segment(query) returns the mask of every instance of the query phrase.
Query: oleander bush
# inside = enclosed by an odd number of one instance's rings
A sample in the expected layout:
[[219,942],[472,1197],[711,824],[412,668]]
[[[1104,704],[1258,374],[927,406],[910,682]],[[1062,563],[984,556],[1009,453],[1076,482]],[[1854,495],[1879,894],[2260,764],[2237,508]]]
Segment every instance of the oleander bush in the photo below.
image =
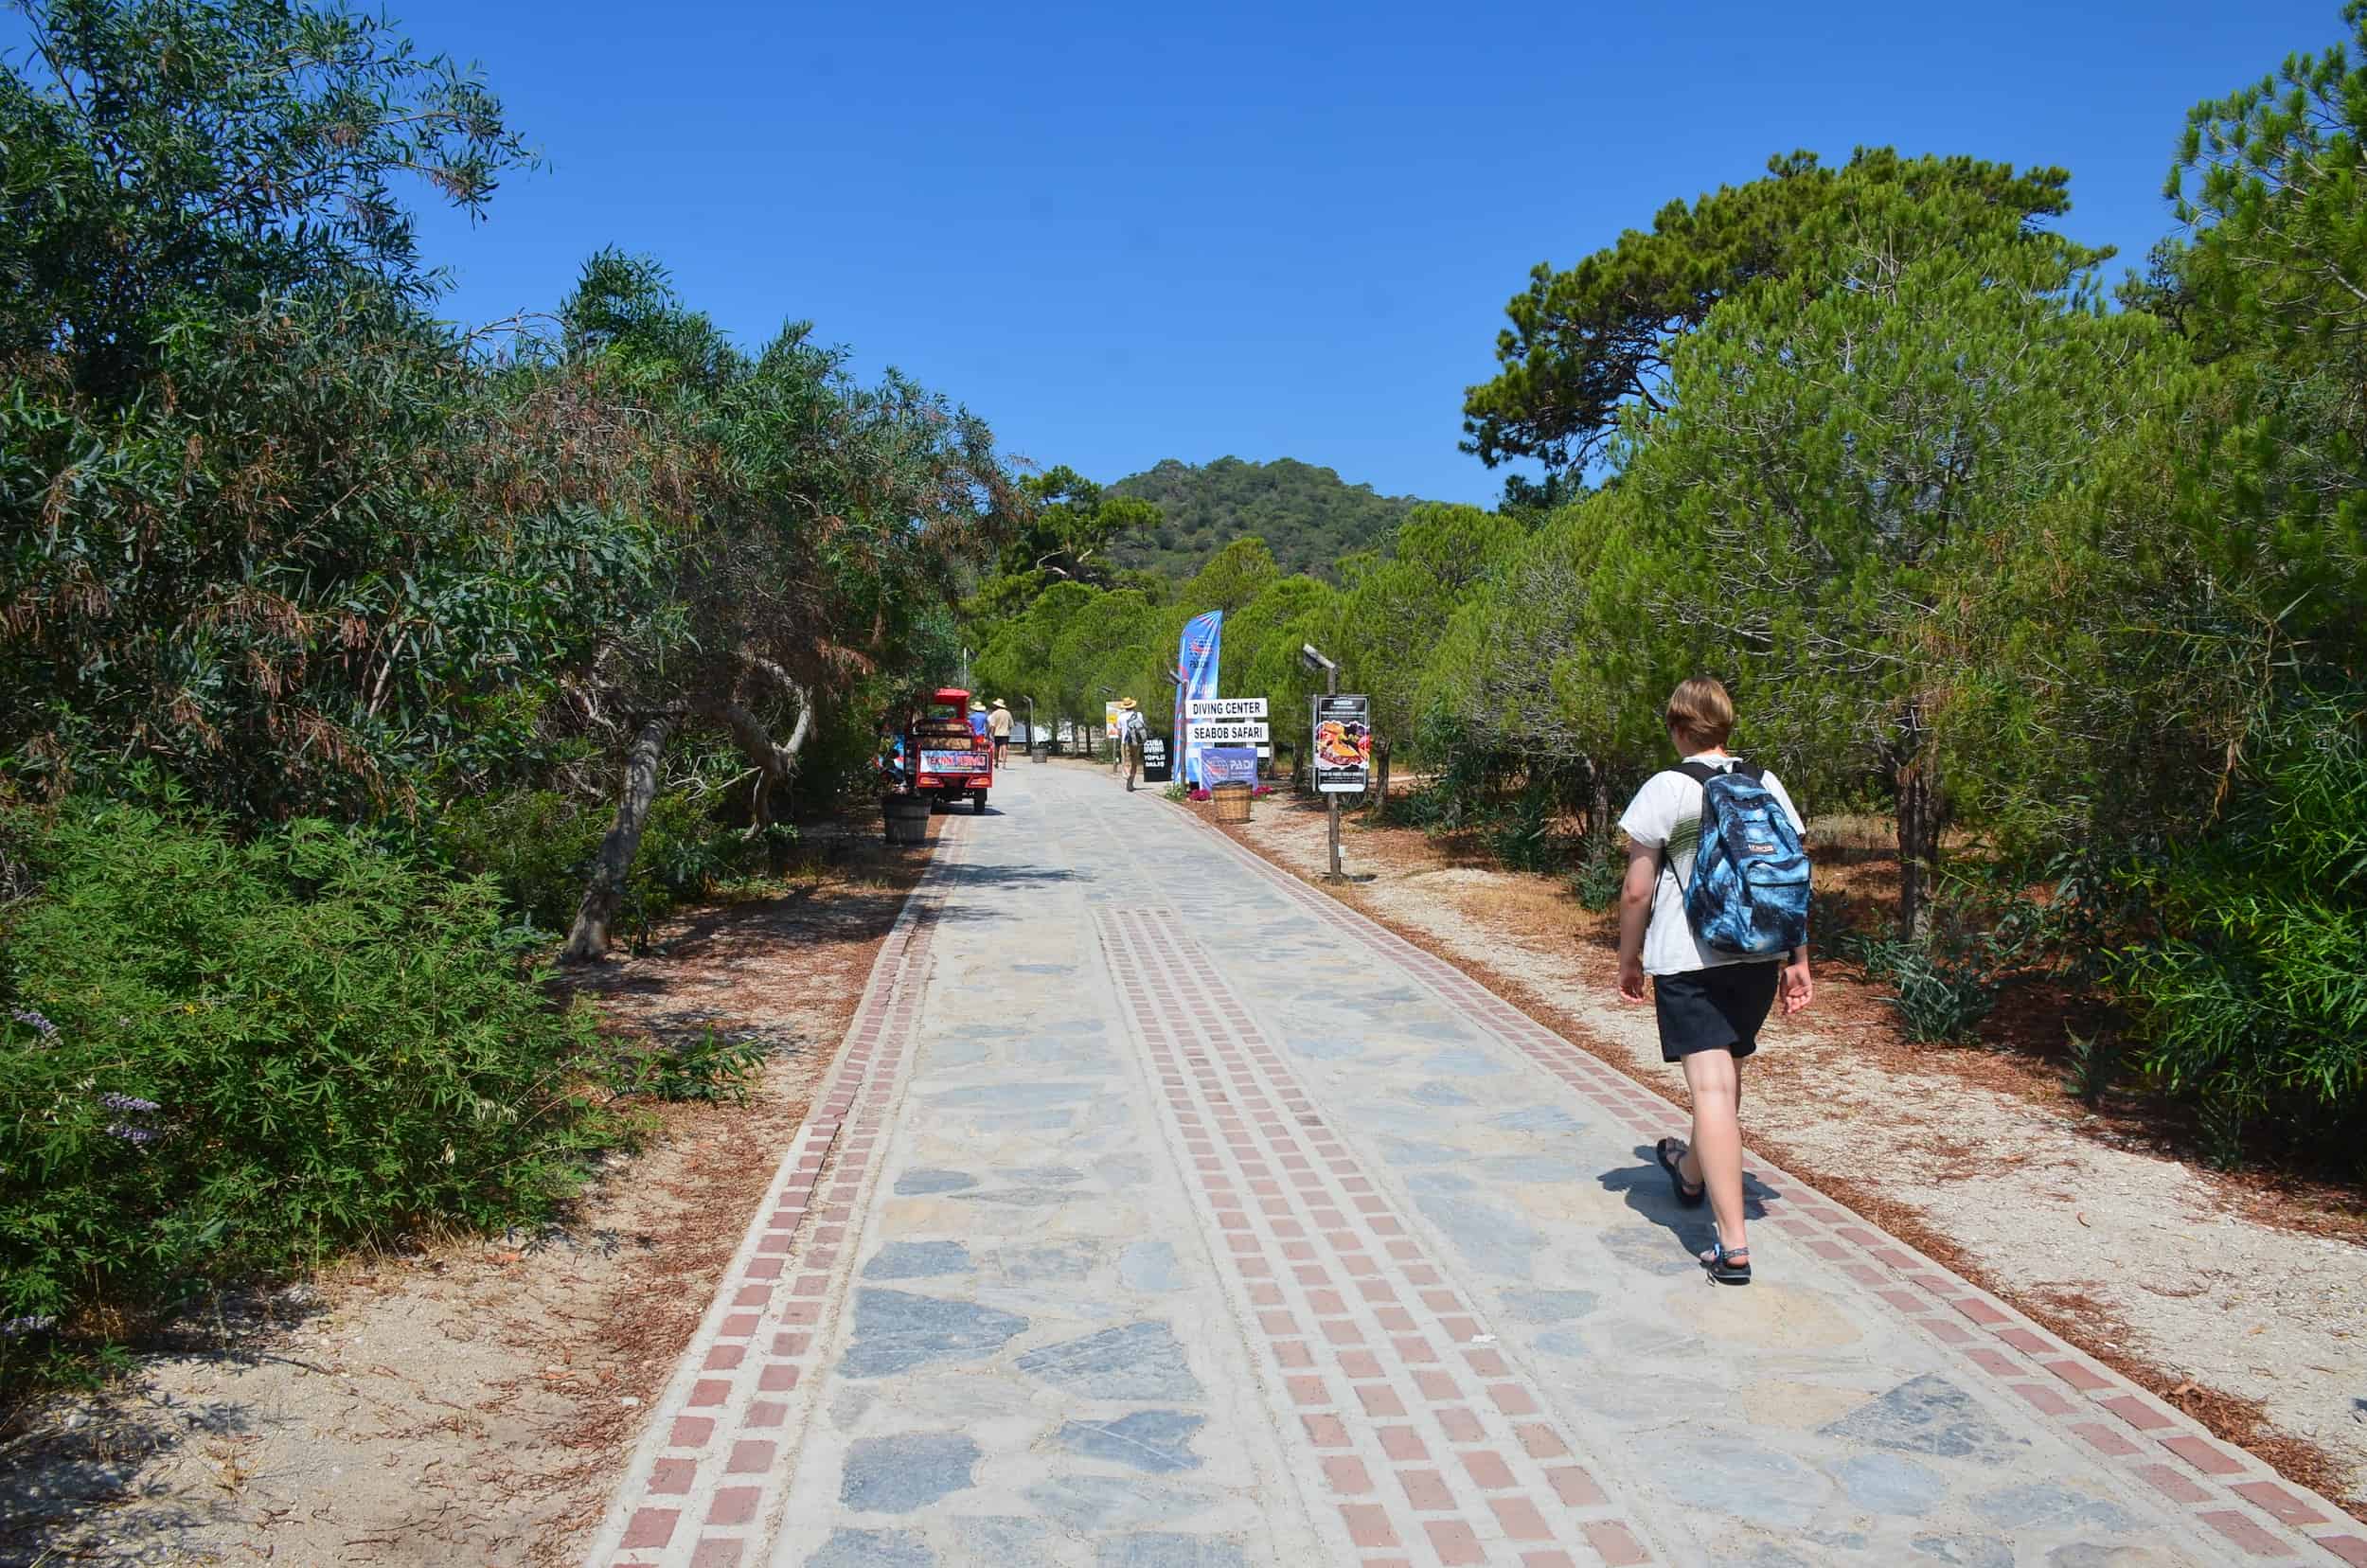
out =
[[230,1280],[311,1266],[339,1248],[431,1227],[490,1228],[537,1220],[578,1186],[590,1157],[631,1131],[580,1075],[596,1042],[589,1010],[554,1005],[524,959],[534,934],[514,925],[492,878],[448,878],[367,833],[303,820],[240,843],[209,820],[178,821],[150,807],[69,801],[49,815],[0,814],[0,836],[23,894],[0,913],[0,1362],[35,1353],[50,1329],[117,1328]]
[[2108,977],[2135,1013],[2141,1066],[2171,1091],[2196,1102],[2214,1156],[2231,1163],[2267,1129],[2279,1145],[2341,1150],[2354,1168],[2367,1168],[2358,1131],[2367,1113],[2367,741],[2355,698],[2314,693],[2268,724],[2216,830],[2178,841],[2140,867],[2133,884],[2153,912],[2149,935],[2112,953]]

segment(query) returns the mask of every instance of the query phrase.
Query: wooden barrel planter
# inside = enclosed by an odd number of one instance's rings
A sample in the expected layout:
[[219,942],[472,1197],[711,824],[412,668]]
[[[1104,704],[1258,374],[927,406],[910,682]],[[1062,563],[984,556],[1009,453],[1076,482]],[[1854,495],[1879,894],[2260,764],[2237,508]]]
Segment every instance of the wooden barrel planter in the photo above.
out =
[[1035,764],[1047,764],[1050,757],[1049,747],[1042,745],[1031,747],[1030,753],[1031,762]]
[[1253,787],[1246,783],[1226,783],[1216,785],[1212,792],[1215,820],[1223,823],[1248,823],[1252,816]]
[[933,811],[931,796],[915,792],[882,794],[881,801],[885,843],[891,846],[918,846],[926,843],[928,826]]

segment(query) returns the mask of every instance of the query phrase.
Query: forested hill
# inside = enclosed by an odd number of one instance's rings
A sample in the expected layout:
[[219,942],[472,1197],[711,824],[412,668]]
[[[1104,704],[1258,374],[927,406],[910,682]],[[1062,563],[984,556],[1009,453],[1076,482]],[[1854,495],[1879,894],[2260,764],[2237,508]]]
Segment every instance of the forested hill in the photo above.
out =
[[1262,464],[1227,456],[1196,468],[1172,457],[1110,487],[1113,493],[1153,501],[1162,508],[1163,522],[1156,530],[1117,541],[1112,555],[1122,567],[1153,569],[1174,578],[1186,578],[1232,540],[1254,533],[1263,539],[1286,572],[1306,571],[1328,578],[1339,556],[1385,543],[1418,498],[1379,496],[1370,486],[1345,484],[1334,471],[1285,458]]

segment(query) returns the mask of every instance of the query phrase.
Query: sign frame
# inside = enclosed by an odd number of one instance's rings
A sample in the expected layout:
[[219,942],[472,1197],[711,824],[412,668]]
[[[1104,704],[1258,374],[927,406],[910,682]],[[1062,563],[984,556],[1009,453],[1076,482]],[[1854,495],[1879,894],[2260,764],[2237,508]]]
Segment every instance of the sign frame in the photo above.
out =
[[[1366,694],[1320,694],[1312,697],[1310,706],[1310,780],[1318,793],[1361,793],[1372,788],[1370,701]],[[1358,752],[1358,760],[1352,764],[1328,760],[1322,743],[1326,723],[1342,726],[1341,734]]]

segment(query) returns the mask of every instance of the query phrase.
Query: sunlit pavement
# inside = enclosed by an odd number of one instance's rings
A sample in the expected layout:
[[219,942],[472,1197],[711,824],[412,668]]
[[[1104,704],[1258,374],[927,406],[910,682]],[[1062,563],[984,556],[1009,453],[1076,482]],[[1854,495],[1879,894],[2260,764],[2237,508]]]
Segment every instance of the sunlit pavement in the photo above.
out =
[[1705,1212],[1676,1209],[1648,1149],[1682,1114],[1434,959],[1251,857],[1148,791],[1130,795],[1105,772],[1019,763],[998,777],[987,817],[948,816],[934,864],[885,948],[823,1099],[791,1149],[637,1452],[590,1559],[599,1564],[1216,1568],[1233,1564],[1955,1564],[1962,1568],[2367,1560],[2358,1524],[1779,1169],[1753,1159],[1754,1286],[1713,1287],[1690,1257],[1707,1239]]

